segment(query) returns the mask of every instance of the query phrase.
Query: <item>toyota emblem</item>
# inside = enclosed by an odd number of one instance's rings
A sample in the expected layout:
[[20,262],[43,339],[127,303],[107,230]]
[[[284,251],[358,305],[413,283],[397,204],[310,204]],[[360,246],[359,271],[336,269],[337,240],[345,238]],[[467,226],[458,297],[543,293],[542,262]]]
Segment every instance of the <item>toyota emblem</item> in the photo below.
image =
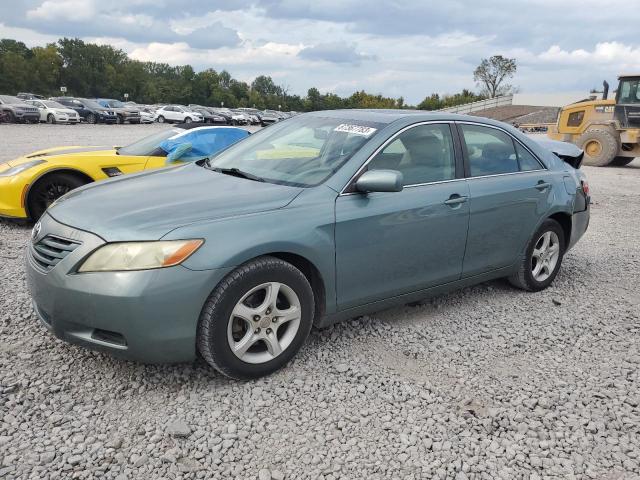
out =
[[34,226],[32,230],[32,236],[31,234],[32,241],[35,241],[39,234],[40,234],[41,228],[41,223],[39,220]]

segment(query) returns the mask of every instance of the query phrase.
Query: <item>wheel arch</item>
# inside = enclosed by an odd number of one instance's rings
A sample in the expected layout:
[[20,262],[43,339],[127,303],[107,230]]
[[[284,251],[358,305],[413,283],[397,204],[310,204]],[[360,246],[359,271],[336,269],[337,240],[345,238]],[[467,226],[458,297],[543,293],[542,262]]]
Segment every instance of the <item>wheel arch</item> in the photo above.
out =
[[557,221],[562,227],[565,238],[565,249],[570,243],[572,228],[572,220],[571,215],[565,212],[555,212],[547,218]]
[[326,314],[326,285],[321,273],[315,264],[307,258],[299,254],[283,251],[266,253],[260,256],[271,256],[287,262],[291,264],[302,272],[309,282],[313,291],[315,308],[314,323],[316,323]]
[[42,173],[33,179],[30,183],[23,197],[23,207],[28,217],[31,218],[31,213],[29,210],[29,200],[31,192],[34,186],[49,175],[57,173],[63,173],[72,175],[89,183],[95,182],[95,179],[83,171],[77,169],[66,167],[62,167],[58,168],[53,168]]

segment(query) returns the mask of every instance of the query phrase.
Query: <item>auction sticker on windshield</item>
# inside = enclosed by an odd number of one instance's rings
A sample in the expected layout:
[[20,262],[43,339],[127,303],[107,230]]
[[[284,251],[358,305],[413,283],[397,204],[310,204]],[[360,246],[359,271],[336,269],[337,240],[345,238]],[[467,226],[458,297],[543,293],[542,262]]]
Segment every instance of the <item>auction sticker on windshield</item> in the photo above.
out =
[[357,135],[361,135],[366,137],[370,136],[378,130],[376,128],[358,125],[346,124],[339,124],[333,131],[340,132],[349,133]]

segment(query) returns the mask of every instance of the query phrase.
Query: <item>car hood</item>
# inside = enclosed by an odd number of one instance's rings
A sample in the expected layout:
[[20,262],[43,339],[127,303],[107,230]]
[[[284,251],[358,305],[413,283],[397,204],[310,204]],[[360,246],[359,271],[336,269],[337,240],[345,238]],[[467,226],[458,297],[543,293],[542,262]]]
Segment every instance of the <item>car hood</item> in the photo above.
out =
[[58,221],[67,225],[97,234],[107,241],[148,240],[159,239],[175,228],[192,223],[272,210],[284,207],[301,192],[301,188],[258,182],[215,172],[194,164],[150,171],[87,185],[69,193],[49,208],[48,213]]
[[71,115],[75,115],[78,113],[74,110],[69,108],[49,108],[48,110],[52,111],[56,113],[66,114]]
[[31,161],[35,159],[44,159],[48,161],[53,161],[58,158],[56,157],[74,155],[83,155],[89,153],[93,156],[97,156],[104,155],[104,156],[115,155],[115,151],[113,147],[101,146],[66,146],[62,147],[58,147],[37,151],[7,162],[5,163],[11,167],[19,165],[23,163]]
[[33,106],[33,105],[21,102],[19,103],[2,104],[4,105],[4,106],[17,108],[26,109],[32,109],[37,108]]
[[132,108],[128,107],[104,107],[107,108],[113,111],[123,113],[138,113],[141,112],[137,109]]

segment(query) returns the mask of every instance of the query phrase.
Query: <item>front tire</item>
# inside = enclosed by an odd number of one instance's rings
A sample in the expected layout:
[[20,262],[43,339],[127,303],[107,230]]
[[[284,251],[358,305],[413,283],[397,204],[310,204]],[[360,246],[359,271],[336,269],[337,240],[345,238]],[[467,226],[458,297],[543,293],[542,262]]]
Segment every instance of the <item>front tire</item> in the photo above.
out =
[[95,114],[91,113],[86,118],[87,123],[92,124],[97,124],[97,118]]
[[552,219],[546,219],[536,231],[528,243],[525,253],[519,261],[518,271],[509,278],[511,284],[524,290],[531,291],[540,291],[547,288],[554,280],[560,268],[566,247],[564,231],[559,223]]
[[47,123],[50,124],[55,124],[56,122],[55,118],[53,114],[49,114],[47,117]]
[[117,114],[117,118],[116,123],[119,124],[124,124],[125,122],[124,118],[122,117],[124,116],[118,115]]
[[225,277],[208,298],[201,313],[197,330],[197,348],[207,363],[226,376],[236,379],[252,379],[270,374],[283,367],[299,350],[308,336],[313,322],[314,308],[314,296],[309,282],[302,272],[289,263],[274,257],[264,256],[242,265]]
[[596,166],[600,167],[609,165],[614,159],[619,151],[620,145],[619,136],[609,129],[594,128],[588,130],[579,137],[576,143],[580,148],[584,150],[584,164],[590,166]]
[[28,211],[30,218],[35,221],[39,219],[49,206],[56,200],[66,193],[87,183],[77,176],[66,173],[54,173],[46,175],[38,180],[33,186],[30,191],[27,199]]
[[157,118],[157,122],[160,123],[165,123],[165,118],[162,116],[160,116]]
[[192,119],[190,117],[186,117],[184,120],[185,125],[186,124],[188,124],[192,123]]

